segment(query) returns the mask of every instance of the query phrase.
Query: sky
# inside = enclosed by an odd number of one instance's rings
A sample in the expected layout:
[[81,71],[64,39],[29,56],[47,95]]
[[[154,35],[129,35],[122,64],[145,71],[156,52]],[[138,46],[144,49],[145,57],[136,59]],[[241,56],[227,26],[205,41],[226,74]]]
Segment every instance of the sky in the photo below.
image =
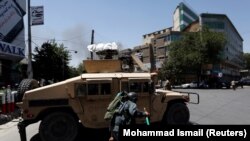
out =
[[[101,43],[116,42],[120,44],[120,49],[131,48],[140,45],[142,45],[143,35],[166,28],[173,26],[173,15],[174,11],[180,2],[185,2],[192,10],[198,14],[205,13],[209,13],[226,14],[243,38],[243,53],[250,53],[250,17],[246,14],[250,13],[250,0],[31,0],[31,6],[44,6],[44,25],[31,26],[32,42],[32,47],[40,46],[43,43],[54,38],[57,43],[62,43],[66,46],[68,50],[75,50],[78,52],[70,51],[72,58],[70,65],[72,66],[76,66],[91,55],[87,48],[91,41],[91,30],[95,30],[94,39],[94,43]],[[27,20],[27,16],[24,17],[25,23]],[[27,31],[25,35],[27,36]]]

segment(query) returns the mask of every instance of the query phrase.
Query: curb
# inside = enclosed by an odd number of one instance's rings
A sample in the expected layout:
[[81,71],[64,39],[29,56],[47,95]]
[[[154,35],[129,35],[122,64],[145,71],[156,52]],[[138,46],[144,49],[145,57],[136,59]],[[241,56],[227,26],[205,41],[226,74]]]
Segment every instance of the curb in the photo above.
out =
[[19,118],[21,114],[20,115],[20,110],[16,110],[15,112],[8,114],[0,114],[0,125],[2,125],[7,123],[11,121]]
[[12,120],[13,119],[11,115],[2,115],[4,114],[0,115],[0,125],[2,125]]
[[16,118],[18,119],[14,119],[10,121],[5,123],[5,124],[0,125],[0,131],[6,129],[13,127],[17,125],[20,119]]

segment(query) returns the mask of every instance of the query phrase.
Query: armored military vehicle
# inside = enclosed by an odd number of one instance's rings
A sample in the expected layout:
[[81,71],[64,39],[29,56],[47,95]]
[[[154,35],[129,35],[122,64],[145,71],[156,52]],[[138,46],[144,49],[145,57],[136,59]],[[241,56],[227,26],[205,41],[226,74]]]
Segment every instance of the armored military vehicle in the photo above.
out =
[[[104,128],[109,126],[109,121],[104,120],[104,115],[109,104],[120,91],[134,92],[138,93],[138,108],[143,110],[144,106],[150,114],[150,122],[162,122],[162,124],[186,124],[189,122],[190,114],[187,105],[190,99],[190,95],[196,93],[183,93],[159,89],[155,89],[157,74],[153,72],[146,72],[142,70],[141,72],[124,72],[123,67],[124,65],[122,60],[116,59],[103,59],[101,60],[85,60],[84,65],[87,72],[76,77],[68,79],[64,81],[41,87],[37,87],[37,83],[33,80],[27,79],[22,81],[19,88],[19,95],[23,96],[22,101],[17,104],[22,110],[22,116],[23,120],[18,124],[21,140],[26,141],[25,127],[31,124],[40,121],[39,132],[42,141],[73,141],[78,133],[78,125],[80,124],[85,127],[94,128]],[[132,59],[139,64],[140,67],[142,64],[132,53]],[[137,124],[142,124],[146,121],[143,117],[142,119],[137,119]]]

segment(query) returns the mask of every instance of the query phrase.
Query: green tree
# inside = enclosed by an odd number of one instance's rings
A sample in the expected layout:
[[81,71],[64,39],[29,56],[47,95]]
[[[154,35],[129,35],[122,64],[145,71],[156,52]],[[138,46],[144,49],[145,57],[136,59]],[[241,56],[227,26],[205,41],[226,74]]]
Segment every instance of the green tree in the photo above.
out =
[[37,47],[35,48],[34,61],[34,76],[39,79],[42,78],[49,80],[60,81],[69,78],[70,76],[69,60],[71,59],[71,56],[69,52],[63,44],[58,44],[54,41],[56,40],[52,40],[41,44],[43,45],[39,48]]
[[81,63],[83,62],[79,63],[77,67],[70,67],[70,77],[73,77],[81,75],[82,73],[86,73],[86,71],[85,71],[83,63]]
[[174,77],[178,79],[178,77],[185,73],[195,73],[199,79],[202,71],[202,65],[205,64],[213,64],[218,63],[222,60],[223,56],[222,55],[223,49],[225,45],[225,38],[223,34],[218,32],[213,32],[207,29],[208,28],[203,28],[203,30],[198,32],[184,32],[180,40],[172,42],[168,47],[169,53],[169,58],[165,63],[162,68],[161,73],[165,75],[165,77]]
[[250,70],[250,53],[244,53],[243,56],[245,63],[245,69],[246,69]]
[[84,69],[84,65],[82,61],[81,64],[80,62],[76,69],[77,73],[79,74],[86,73],[86,70]]
[[75,77],[79,75],[80,75],[77,70],[78,69],[72,66],[70,66],[69,69],[69,77]]
[[201,45],[203,46],[203,50],[202,53],[204,57],[204,62],[202,63],[208,63],[213,64],[220,63],[223,59],[223,51],[226,44],[226,39],[223,33],[219,32],[213,32],[208,29],[209,28],[204,27],[202,31],[198,34],[201,34]]

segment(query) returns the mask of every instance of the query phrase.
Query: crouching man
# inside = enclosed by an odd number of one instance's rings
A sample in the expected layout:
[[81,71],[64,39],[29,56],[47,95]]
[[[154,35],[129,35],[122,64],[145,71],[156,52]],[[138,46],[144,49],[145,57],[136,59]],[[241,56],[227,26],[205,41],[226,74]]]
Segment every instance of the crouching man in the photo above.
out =
[[119,113],[115,113],[115,114],[111,120],[110,129],[111,133],[111,137],[110,137],[109,141],[119,141],[119,131],[121,126],[130,125],[136,124],[135,123],[135,118],[138,117],[144,117],[149,116],[149,113],[148,113],[145,108],[144,111],[139,111],[137,108],[137,104],[136,104],[138,97],[137,93],[133,92],[129,92],[131,93],[128,93],[128,100],[123,103],[123,107]]

